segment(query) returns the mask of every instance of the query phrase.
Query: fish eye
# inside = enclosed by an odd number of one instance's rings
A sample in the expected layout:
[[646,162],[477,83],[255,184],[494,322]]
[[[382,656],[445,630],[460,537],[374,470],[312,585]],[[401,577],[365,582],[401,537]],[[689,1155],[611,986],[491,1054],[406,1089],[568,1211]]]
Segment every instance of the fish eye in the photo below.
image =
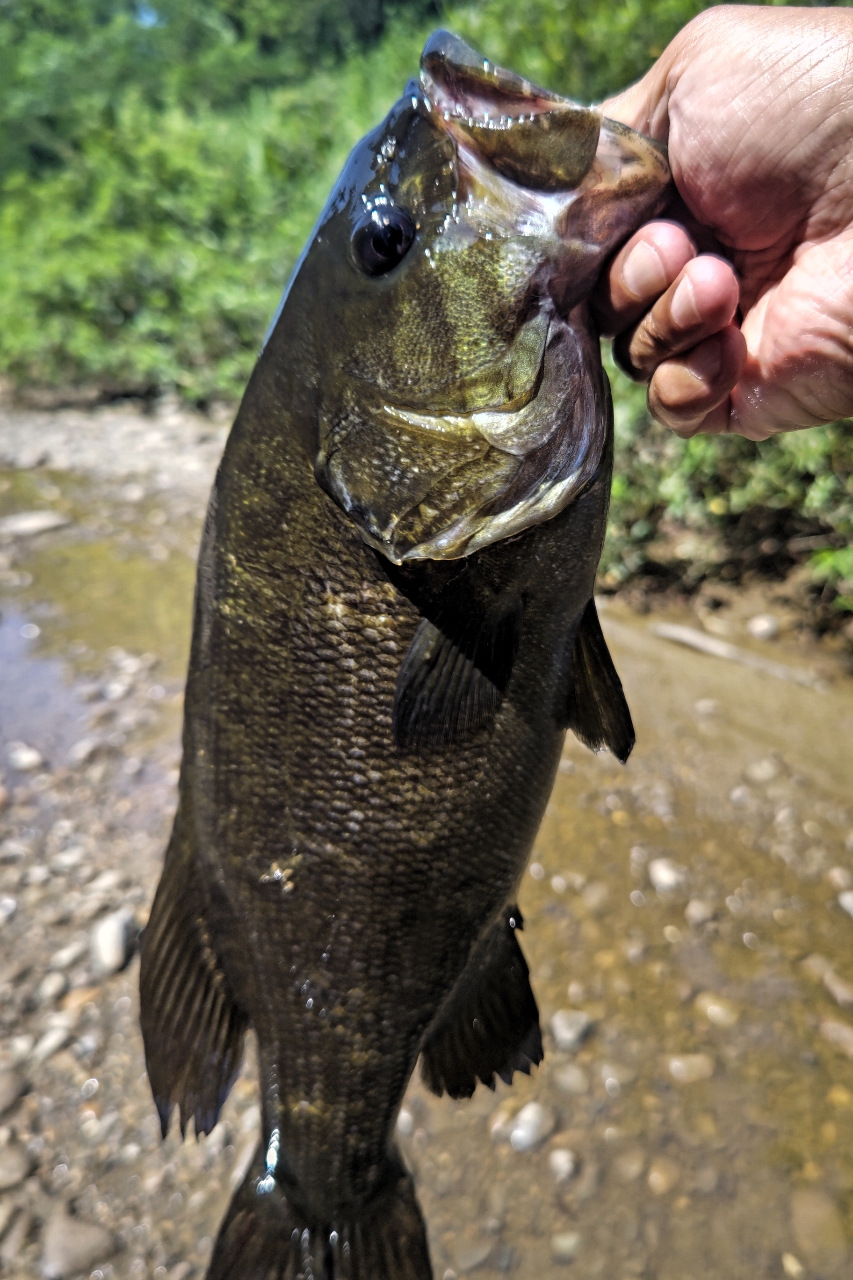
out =
[[415,226],[409,217],[401,210],[390,206],[365,215],[356,223],[352,237],[353,252],[356,262],[368,275],[379,276],[388,272],[398,265],[408,251],[415,237]]

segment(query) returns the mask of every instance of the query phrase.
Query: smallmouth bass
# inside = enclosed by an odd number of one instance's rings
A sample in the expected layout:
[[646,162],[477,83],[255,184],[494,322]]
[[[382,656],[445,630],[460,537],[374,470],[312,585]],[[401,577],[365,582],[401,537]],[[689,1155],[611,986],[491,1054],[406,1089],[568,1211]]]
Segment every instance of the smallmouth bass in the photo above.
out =
[[664,201],[670,174],[661,148],[633,132],[488,63],[450,34],[439,31],[424,48],[420,78],[352,153],[292,279],[251,379],[214,484],[199,560],[178,812],[142,948],[141,1015],[148,1071],[164,1134],[177,1104],[182,1125],[210,1132],[237,1074],[246,1027],[258,1034],[263,1140],[219,1231],[208,1280],[425,1280],[433,1274],[415,1188],[393,1145],[394,1117],[419,1054],[428,1087],[458,1098],[542,1061],[538,1011],[516,932],[522,922],[513,900],[550,792],[566,729],[626,760],[634,741],[630,715],[591,600],[605,529],[612,461],[612,412],[587,299],[607,256]]

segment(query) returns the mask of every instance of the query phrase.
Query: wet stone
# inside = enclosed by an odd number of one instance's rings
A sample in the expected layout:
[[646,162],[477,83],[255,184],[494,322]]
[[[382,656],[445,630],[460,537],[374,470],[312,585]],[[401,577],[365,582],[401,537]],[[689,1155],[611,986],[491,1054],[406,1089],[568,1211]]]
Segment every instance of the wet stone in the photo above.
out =
[[26,1081],[21,1073],[13,1069],[0,1071],[0,1117],[11,1108],[26,1089]]
[[47,1222],[44,1234],[41,1268],[44,1280],[63,1280],[80,1272],[89,1270],[94,1264],[105,1261],[116,1251],[116,1242],[110,1233],[102,1227],[72,1217],[60,1206]]
[[59,972],[49,972],[38,985],[36,992],[36,1000],[40,1005],[53,1004],[66,992],[68,981],[66,974]]
[[537,1102],[531,1102],[522,1107],[514,1118],[509,1131],[509,1142],[516,1151],[523,1152],[529,1151],[540,1145],[553,1131],[557,1121],[553,1109]]
[[697,898],[691,898],[686,907],[684,913],[684,917],[688,924],[695,926],[699,926],[707,922],[713,918],[713,909],[704,900]]
[[573,1231],[567,1231],[554,1234],[551,1239],[551,1252],[554,1262],[566,1264],[574,1261],[580,1251],[582,1240],[580,1233]]
[[564,1052],[572,1052],[578,1048],[592,1029],[594,1024],[593,1020],[589,1014],[580,1010],[558,1010],[552,1017],[550,1023],[551,1031],[558,1049]]
[[667,1157],[656,1157],[651,1164],[647,1179],[648,1186],[654,1195],[661,1196],[668,1194],[676,1185],[680,1177],[680,1170],[678,1165],[671,1159]]
[[661,893],[667,893],[672,892],[682,886],[686,879],[686,872],[684,868],[677,866],[670,858],[657,858],[650,861],[648,867],[649,877],[654,888]]
[[740,1015],[738,1008],[730,1001],[711,992],[702,992],[696,998],[694,1003],[696,1010],[715,1026],[722,1028],[732,1028],[737,1022]]
[[809,1263],[816,1268],[834,1268],[844,1261],[848,1253],[843,1222],[839,1209],[826,1192],[816,1188],[799,1188],[791,1194],[791,1226],[797,1246]]
[[574,1152],[566,1148],[555,1148],[549,1153],[548,1160],[549,1169],[557,1183],[565,1183],[573,1177],[577,1170],[577,1160]]
[[132,909],[123,908],[106,916],[94,925],[89,936],[89,946],[92,963],[97,972],[103,976],[107,976],[124,968],[133,954],[139,933]]
[[26,1149],[20,1144],[14,1141],[10,1141],[4,1146],[0,1148],[0,1192],[8,1190],[17,1186],[28,1176],[33,1166],[33,1161]]
[[679,1084],[690,1084],[709,1079],[714,1073],[714,1061],[709,1055],[700,1053],[675,1056],[668,1058],[668,1068],[670,1076]]

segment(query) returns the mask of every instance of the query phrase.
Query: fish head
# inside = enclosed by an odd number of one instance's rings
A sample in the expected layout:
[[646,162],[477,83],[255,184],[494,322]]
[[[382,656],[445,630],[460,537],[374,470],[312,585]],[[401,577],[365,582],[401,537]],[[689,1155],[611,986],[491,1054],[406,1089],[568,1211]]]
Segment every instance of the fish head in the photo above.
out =
[[302,350],[312,397],[314,467],[318,482],[356,523],[364,539],[393,562],[458,558],[552,517],[585,487],[599,468],[608,429],[607,401],[596,336],[585,304],[606,258],[663,202],[670,176],[665,154],[657,143],[490,63],[448,32],[437,32],[423,49],[420,80],[411,82],[384,122],[356,147],[326,207],[291,286],[279,328]]

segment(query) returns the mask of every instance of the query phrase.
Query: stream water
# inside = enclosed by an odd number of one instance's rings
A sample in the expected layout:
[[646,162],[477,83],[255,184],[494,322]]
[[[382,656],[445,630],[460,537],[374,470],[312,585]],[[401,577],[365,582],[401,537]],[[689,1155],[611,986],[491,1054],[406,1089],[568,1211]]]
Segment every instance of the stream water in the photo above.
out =
[[[459,1103],[432,1098],[414,1078],[399,1118],[399,1142],[415,1174],[439,1280],[466,1275],[668,1280],[846,1277],[853,1266],[853,680],[833,670],[822,688],[805,687],[673,645],[617,602],[603,603],[602,620],[636,720],[638,745],[626,768],[569,740],[521,896],[523,943],[542,1017],[547,1059],[533,1075]],[[99,976],[84,955],[46,998],[44,980],[57,951],[90,928],[93,875],[118,866],[124,878],[100,909],[128,902],[144,919],[172,809],[194,564],[205,487],[166,489],[129,477],[95,478],[37,468],[0,473],[0,516],[38,508],[65,516],[66,526],[0,544],[0,748],[8,802],[0,814],[0,900],[16,904],[0,931],[0,1065],[15,1070],[27,1092],[0,1119],[0,1261],[4,1274],[183,1277],[202,1273],[219,1218],[256,1138],[256,1096],[249,1063],[212,1138],[198,1144],[158,1140],[135,1020],[136,960],[123,972]],[[110,1234],[111,1245],[53,1265],[48,1226],[66,1211]],[[814,658],[790,642],[752,642],[734,629],[751,650],[801,668]],[[60,1011],[72,1028],[55,1052],[40,1055],[38,1045]],[[3,1151],[27,1150],[26,1178],[3,1182]],[[70,844],[86,857],[61,871]],[[39,753],[36,765],[19,754],[22,745]],[[667,619],[699,625],[685,610]]]

